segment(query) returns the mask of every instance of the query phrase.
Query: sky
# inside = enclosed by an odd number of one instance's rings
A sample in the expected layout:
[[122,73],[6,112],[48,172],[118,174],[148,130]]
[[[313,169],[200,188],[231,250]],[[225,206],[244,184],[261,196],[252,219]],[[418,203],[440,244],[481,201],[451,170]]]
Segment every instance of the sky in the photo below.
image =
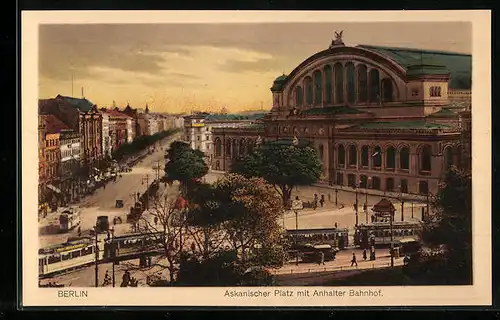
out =
[[284,23],[266,24],[260,23],[236,24],[232,23],[214,24],[75,24],[41,25],[39,31],[39,99],[52,98],[59,94],[78,97],[84,96],[100,107],[112,106],[114,101],[121,108],[128,104],[136,108],[144,108],[147,104],[152,111],[176,113],[196,110],[219,111],[224,107],[231,112],[247,110],[270,110],[272,103],[271,85],[274,79],[284,73],[289,74],[294,68],[313,54],[328,48],[335,31],[343,30],[343,42],[350,47],[360,44],[403,47],[471,53],[472,43],[471,24],[464,22],[414,23],[388,22],[384,23]]

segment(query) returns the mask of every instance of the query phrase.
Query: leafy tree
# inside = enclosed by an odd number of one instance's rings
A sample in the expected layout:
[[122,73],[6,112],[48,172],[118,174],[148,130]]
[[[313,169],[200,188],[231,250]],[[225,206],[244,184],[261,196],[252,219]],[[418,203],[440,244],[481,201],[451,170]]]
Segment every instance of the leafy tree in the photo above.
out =
[[294,187],[298,185],[309,185],[318,181],[322,173],[322,165],[315,150],[308,145],[296,146],[281,144],[271,142],[264,145],[234,164],[231,171],[249,177],[261,177],[274,186],[275,190],[281,195],[283,204],[286,208],[290,205],[291,193]]
[[238,253],[240,263],[245,267],[252,266],[280,267],[284,261],[283,234],[277,220],[284,214],[280,199],[271,186],[261,178],[248,178],[235,174],[229,174],[220,179],[212,186],[202,185],[193,190],[195,195],[191,197],[195,205],[190,209],[191,223],[201,228],[210,228],[217,236],[215,243],[219,243],[222,238],[223,244],[230,247]]
[[445,173],[445,176],[440,185],[439,190],[432,202],[435,214],[431,216],[424,228],[423,236],[423,240],[429,247],[434,248],[440,247],[445,250],[441,250],[437,260],[435,254],[433,260],[438,262],[439,267],[445,276],[451,279],[461,282],[471,283],[472,279],[472,196],[471,186],[472,182],[470,171],[461,170],[453,166]]
[[168,151],[167,150],[168,161],[165,166],[166,180],[167,182],[180,181],[185,193],[187,192],[186,188],[191,184],[207,174],[208,172],[208,167],[204,159],[203,153],[198,150],[194,150],[190,148],[185,143],[176,141],[177,142],[172,143]]

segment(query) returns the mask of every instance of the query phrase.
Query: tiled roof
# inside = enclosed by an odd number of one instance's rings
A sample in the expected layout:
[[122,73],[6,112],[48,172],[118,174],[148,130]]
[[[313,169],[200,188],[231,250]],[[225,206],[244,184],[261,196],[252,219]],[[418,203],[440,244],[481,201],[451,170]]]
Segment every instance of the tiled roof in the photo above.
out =
[[54,115],[41,115],[44,119],[45,123],[46,132],[52,134],[56,133],[60,133],[63,130],[69,130],[69,127],[66,125]]
[[248,120],[255,120],[263,118],[265,114],[261,113],[257,114],[244,115],[234,114],[212,114],[207,116],[206,119],[208,121],[227,121]]
[[416,121],[409,121],[387,122],[373,122],[361,124],[353,127],[359,129],[447,129],[452,128],[452,126],[443,124],[429,122],[424,120],[418,120]]
[[111,116],[125,118],[131,118],[131,117],[119,111],[112,109],[106,109],[101,111]]
[[441,70],[437,74],[443,73],[443,68],[449,70],[450,78],[449,88],[454,89],[470,89],[472,76],[472,56],[468,54],[440,51],[435,51],[418,49],[363,45],[359,45],[358,47],[370,50],[376,51],[391,58],[399,64],[408,70],[410,67],[421,66],[421,68],[417,67],[415,72],[432,73],[433,69],[436,73],[436,67],[439,66]]
[[55,98],[57,99],[61,99],[66,101],[76,108],[83,112],[87,112],[91,110],[94,105],[92,102],[84,98],[76,98],[59,95]]

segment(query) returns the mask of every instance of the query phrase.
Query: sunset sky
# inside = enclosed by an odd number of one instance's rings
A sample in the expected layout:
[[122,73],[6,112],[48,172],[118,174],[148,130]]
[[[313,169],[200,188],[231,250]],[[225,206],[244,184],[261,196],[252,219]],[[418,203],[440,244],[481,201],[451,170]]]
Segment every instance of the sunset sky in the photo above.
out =
[[218,111],[224,106],[231,112],[253,109],[270,109],[272,102],[270,88],[274,79],[283,73],[288,74],[300,63],[311,55],[328,47],[335,30],[344,30],[344,44],[351,46],[363,44],[418,48],[471,53],[471,25],[467,23],[390,23],[298,23],[260,24],[186,24],[42,25],[39,30],[39,98],[51,98],[59,94],[71,96],[73,75],[73,96],[80,97],[82,86],[86,98],[100,106],[111,106],[114,100],[118,106],[125,106],[129,102],[132,107],[144,108],[147,103],[154,112],[187,112],[194,110]]

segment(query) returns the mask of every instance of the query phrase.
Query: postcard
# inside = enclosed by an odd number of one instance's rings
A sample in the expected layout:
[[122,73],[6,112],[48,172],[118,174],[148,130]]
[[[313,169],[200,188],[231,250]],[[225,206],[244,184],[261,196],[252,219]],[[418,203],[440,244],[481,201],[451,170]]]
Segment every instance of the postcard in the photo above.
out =
[[446,306],[482,306],[491,304],[491,201],[490,124],[491,100],[490,11],[361,11],[357,12],[229,11],[23,11],[22,16],[22,206],[21,211],[22,307],[51,306],[277,307]]

